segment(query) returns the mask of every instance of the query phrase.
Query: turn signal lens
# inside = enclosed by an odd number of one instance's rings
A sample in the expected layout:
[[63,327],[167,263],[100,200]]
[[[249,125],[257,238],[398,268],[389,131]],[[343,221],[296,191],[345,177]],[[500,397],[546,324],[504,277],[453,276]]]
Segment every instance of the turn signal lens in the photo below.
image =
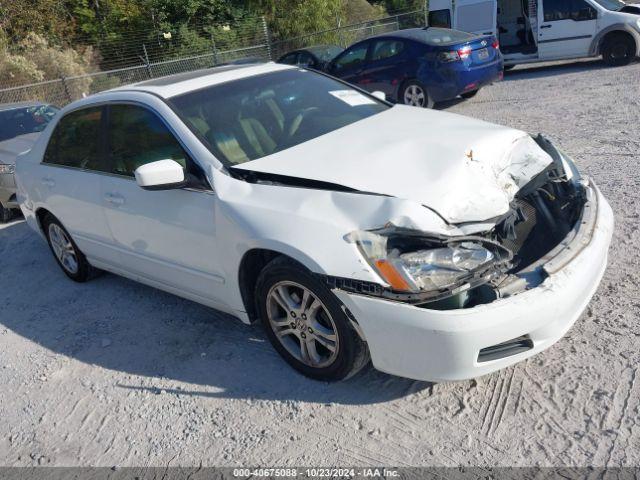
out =
[[379,272],[383,275],[384,279],[391,285],[394,290],[403,291],[408,291],[412,289],[397,271],[391,263],[386,260],[376,260],[375,263],[377,267]]

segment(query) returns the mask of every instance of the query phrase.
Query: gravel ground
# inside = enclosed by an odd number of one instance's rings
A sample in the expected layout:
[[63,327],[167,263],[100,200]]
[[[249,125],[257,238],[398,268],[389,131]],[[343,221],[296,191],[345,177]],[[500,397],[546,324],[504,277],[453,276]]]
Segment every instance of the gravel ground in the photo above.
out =
[[371,369],[342,384],[316,383],[295,373],[274,353],[261,331],[204,307],[109,274],[83,285],[74,284],[61,274],[45,244],[20,220],[0,227],[0,445],[1,465],[187,466],[192,465],[494,465],[610,465],[640,465],[639,317],[640,171],[640,63],[609,70],[596,61],[515,69],[499,84],[483,90],[473,100],[446,105],[447,110],[535,132],[546,132],[596,181],[612,205],[617,221],[607,272],[593,301],[567,336],[543,354],[501,372],[472,381],[436,385],[388,376]]

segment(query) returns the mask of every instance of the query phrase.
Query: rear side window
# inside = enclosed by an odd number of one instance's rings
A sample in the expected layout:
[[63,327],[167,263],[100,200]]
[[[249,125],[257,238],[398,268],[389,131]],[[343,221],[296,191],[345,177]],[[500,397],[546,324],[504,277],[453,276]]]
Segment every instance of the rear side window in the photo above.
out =
[[286,55],[279,60],[279,63],[287,64],[292,65],[296,65],[298,53],[294,52],[295,53],[290,53]]
[[180,144],[158,116],[146,109],[135,105],[110,105],[107,133],[108,161],[110,173],[127,176],[133,176],[136,169],[141,166],[156,161],[170,159],[175,161],[187,169],[187,156]]
[[84,169],[97,169],[101,159],[101,128],[104,111],[102,107],[93,107],[72,112],[64,116],[56,126],[46,150],[43,162],[51,164]]
[[451,14],[449,9],[443,9],[437,10],[429,11],[428,18],[428,24],[432,27],[451,28]]
[[404,49],[404,42],[397,40],[379,40],[374,43],[371,58],[372,61],[376,61],[394,57],[398,56]]

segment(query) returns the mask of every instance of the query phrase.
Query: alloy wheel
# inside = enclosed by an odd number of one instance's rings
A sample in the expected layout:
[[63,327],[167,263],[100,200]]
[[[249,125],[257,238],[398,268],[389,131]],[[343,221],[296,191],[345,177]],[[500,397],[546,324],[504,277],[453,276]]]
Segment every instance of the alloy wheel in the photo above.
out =
[[74,247],[70,239],[64,230],[58,225],[54,223],[51,223],[48,230],[49,234],[49,238],[53,251],[60,263],[66,271],[73,275],[78,274],[78,258]]
[[422,107],[425,105],[426,95],[424,90],[420,86],[412,84],[405,89],[404,94],[404,102],[406,105]]
[[267,295],[267,315],[270,326],[281,345],[295,358],[306,365],[316,368],[322,368],[332,364],[337,357],[340,345],[336,325],[327,308],[320,299],[304,286],[290,281],[282,281],[275,284],[269,291]]

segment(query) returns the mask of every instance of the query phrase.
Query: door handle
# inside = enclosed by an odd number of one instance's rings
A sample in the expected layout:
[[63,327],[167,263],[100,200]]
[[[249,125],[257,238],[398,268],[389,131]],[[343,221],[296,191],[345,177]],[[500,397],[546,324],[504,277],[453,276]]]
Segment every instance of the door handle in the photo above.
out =
[[46,177],[45,177],[41,179],[41,184],[50,188],[54,187],[55,186],[55,182],[53,179]]
[[109,203],[115,206],[120,206],[124,204],[125,202],[125,198],[118,194],[108,193],[106,194],[105,195],[105,200]]
[[541,29],[550,28],[553,26],[551,25],[541,25],[540,27]]

